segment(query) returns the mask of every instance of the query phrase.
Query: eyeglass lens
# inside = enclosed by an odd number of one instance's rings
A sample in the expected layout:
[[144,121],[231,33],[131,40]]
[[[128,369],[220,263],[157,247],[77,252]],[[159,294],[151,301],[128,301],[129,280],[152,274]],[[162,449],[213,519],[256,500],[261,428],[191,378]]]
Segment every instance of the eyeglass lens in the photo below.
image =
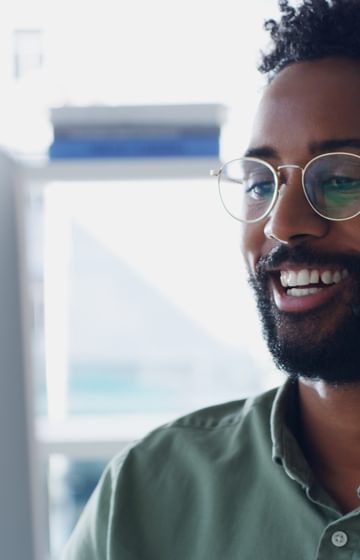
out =
[[306,167],[304,176],[305,192],[312,207],[325,217],[332,219],[345,219],[355,216],[360,210],[360,158],[354,155],[340,154],[329,154],[314,160]]
[[[360,157],[354,155],[333,153],[318,157],[313,160],[305,167],[304,176],[304,185],[305,195],[313,209],[324,217],[331,219],[345,219],[355,216],[360,210]],[[221,199],[227,211],[236,219],[250,223],[261,219],[267,215],[274,203],[277,193],[276,185],[277,181],[275,171],[267,163],[249,158],[235,159],[224,165],[220,174],[219,187]]]
[[263,163],[245,158],[231,161],[223,166],[219,183],[221,199],[227,211],[234,217],[242,221],[249,222],[260,219],[267,213],[276,195],[276,176],[270,167]]

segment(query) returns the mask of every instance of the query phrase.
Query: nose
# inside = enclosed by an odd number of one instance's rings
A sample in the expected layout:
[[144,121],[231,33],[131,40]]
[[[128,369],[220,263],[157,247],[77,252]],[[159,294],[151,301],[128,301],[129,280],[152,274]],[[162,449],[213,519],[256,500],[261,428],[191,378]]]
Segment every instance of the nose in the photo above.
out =
[[306,200],[302,185],[302,179],[301,168],[294,167],[282,173],[281,184],[279,191],[277,200],[264,226],[264,232],[267,237],[278,241],[283,244],[295,245],[309,241],[312,238],[320,238],[326,235],[330,225],[330,221],[323,218],[314,211]]

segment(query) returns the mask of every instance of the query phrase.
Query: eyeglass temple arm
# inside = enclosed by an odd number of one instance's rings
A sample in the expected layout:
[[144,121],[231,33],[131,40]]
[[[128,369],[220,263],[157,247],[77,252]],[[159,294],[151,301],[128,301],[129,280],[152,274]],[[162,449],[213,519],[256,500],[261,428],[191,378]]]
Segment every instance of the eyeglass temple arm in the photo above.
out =
[[[220,175],[221,170],[210,170],[210,175],[212,176],[219,177]],[[228,177],[227,176],[227,181],[229,182],[233,182],[238,184],[242,182],[241,181]]]

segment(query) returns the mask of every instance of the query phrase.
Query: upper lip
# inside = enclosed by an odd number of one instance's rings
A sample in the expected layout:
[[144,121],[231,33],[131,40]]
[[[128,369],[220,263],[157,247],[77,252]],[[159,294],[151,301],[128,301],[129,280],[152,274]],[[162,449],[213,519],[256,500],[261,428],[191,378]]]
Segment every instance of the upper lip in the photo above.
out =
[[321,272],[329,270],[334,272],[337,270],[342,270],[347,267],[343,265],[335,264],[322,264],[320,265],[316,264],[300,263],[296,263],[288,261],[285,261],[279,265],[275,266],[265,266],[265,271],[269,273],[274,273],[282,271],[291,271],[298,272],[303,269],[312,270],[317,270]]

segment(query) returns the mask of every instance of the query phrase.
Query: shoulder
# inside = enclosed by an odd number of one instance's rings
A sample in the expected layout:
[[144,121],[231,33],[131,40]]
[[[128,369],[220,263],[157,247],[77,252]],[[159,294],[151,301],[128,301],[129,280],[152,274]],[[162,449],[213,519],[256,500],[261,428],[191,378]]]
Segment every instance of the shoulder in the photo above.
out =
[[256,396],[204,408],[183,416],[160,428],[164,430],[171,429],[215,430],[221,429],[237,425],[242,423],[246,417],[259,411],[270,411],[277,391],[277,389],[271,389],[271,390]]
[[[185,534],[184,543],[198,539],[192,532],[202,519],[207,519],[210,502],[230,503],[234,491],[234,480],[237,491],[245,495],[257,466],[261,464],[263,468],[271,459],[270,417],[276,389],[259,396],[205,408],[186,415],[156,429],[118,454],[108,465],[74,532],[62,560],[91,560],[121,556],[125,558],[143,558],[151,550],[173,550],[174,534]],[[156,553],[151,557],[161,557]]]
[[[111,463],[112,474],[115,478],[128,462],[139,466],[143,461],[147,462],[151,457],[152,463],[161,462],[163,457],[167,457],[167,463],[176,458],[177,463],[183,462],[185,456],[202,454],[203,455],[227,453],[232,449],[237,450],[249,437],[252,432],[257,433],[256,439],[263,438],[270,441],[270,416],[277,389],[273,389],[254,397],[228,402],[194,411],[157,428],[116,456]],[[233,442],[236,438],[236,446]]]

